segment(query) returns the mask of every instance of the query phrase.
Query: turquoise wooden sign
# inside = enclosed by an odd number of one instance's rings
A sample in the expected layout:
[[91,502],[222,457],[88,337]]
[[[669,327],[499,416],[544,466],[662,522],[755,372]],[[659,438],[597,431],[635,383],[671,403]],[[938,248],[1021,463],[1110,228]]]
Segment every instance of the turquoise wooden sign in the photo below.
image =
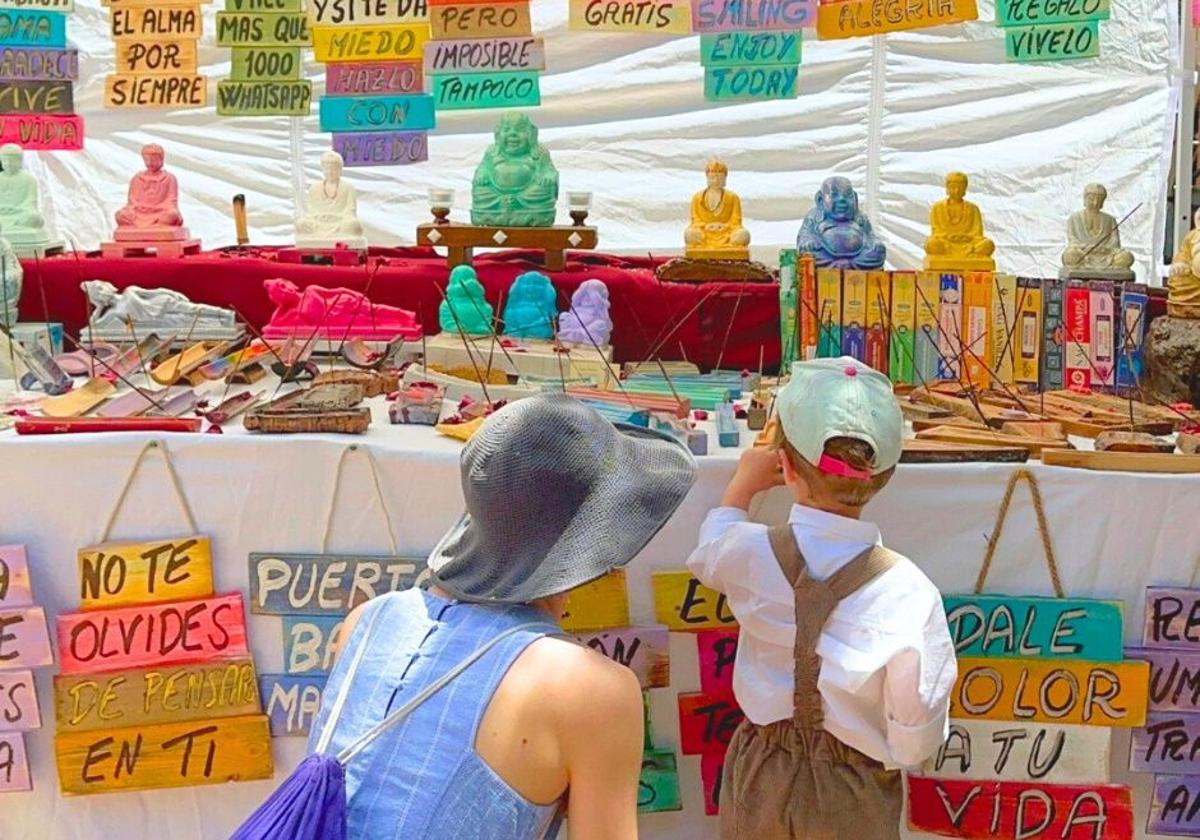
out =
[[503,73],[476,73],[433,76],[433,97],[438,110],[463,110],[536,106],[540,104],[539,71],[520,71]]
[[739,31],[701,35],[701,63],[706,66],[744,66],[786,64],[799,64],[801,60],[801,32],[766,31],[762,32],[746,32]]
[[1015,657],[1022,656],[1102,662],[1117,662],[1123,660],[1123,604],[1118,601],[1107,601],[997,595],[944,595],[943,599],[952,638],[958,657]]
[[425,94],[402,95],[369,97],[323,97],[320,102],[320,131],[325,132],[386,131],[406,131],[431,130],[437,127],[433,96]]
[[67,48],[66,28],[66,15],[62,13],[36,10],[21,10],[10,8],[0,8],[0,46],[26,46],[50,48]]
[[1111,14],[1111,0],[996,0],[996,22],[998,26],[1007,27],[1108,20]]
[[795,65],[763,65],[759,66],[718,66],[705,68],[705,98],[710,101],[792,99],[796,97],[799,67]]
[[284,616],[282,623],[285,673],[289,675],[329,675],[337,652],[340,633],[344,618],[340,616]]
[[1018,27],[1006,29],[1006,54],[1009,61],[1020,62],[1052,62],[1076,60],[1099,57],[1100,53],[1099,25],[1096,20],[1083,23]]

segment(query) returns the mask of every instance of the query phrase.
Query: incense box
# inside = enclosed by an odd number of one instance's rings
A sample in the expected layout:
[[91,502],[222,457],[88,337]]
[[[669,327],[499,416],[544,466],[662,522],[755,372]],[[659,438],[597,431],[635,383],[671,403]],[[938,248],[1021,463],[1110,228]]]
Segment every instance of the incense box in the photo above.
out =
[[841,350],[843,355],[849,356],[859,361],[866,362],[867,284],[867,272],[858,270],[845,270],[843,274],[843,293]]
[[819,316],[819,335],[817,353],[817,358],[833,358],[841,355],[842,331],[842,273],[840,269],[830,268],[819,268],[817,272],[817,312]]
[[962,311],[962,278],[954,274],[941,274],[939,281],[939,301],[937,346],[939,353],[938,378],[945,380],[958,380],[962,371],[959,343],[956,338],[961,331]]
[[935,272],[921,272],[916,278],[914,349],[914,374],[919,382],[929,382],[939,378],[938,330],[940,299],[940,275]]
[[915,362],[914,336],[916,305],[916,274],[909,272],[894,272],[891,279],[890,316],[890,331],[888,349],[888,372],[893,384],[915,384],[914,368]]
[[864,361],[871,367],[887,375],[889,370],[889,324],[891,286],[887,272],[881,271],[872,271],[867,274],[866,323],[865,356]]
[[1124,394],[1138,389],[1144,365],[1144,348],[1147,321],[1148,295],[1147,287],[1141,284],[1124,284],[1120,290],[1119,314],[1116,322],[1119,332],[1116,366],[1115,385],[1118,392]]
[[1022,277],[1017,280],[1017,293],[1016,308],[1018,320],[1013,338],[1014,351],[1013,355],[1014,377],[1016,384],[1037,387],[1039,382],[1039,364],[1041,355],[1042,335],[1041,323],[1042,311],[1042,285],[1040,279]]
[[1015,357],[1019,319],[1017,309],[1017,279],[1014,275],[994,274],[993,278],[991,308],[992,314],[990,336],[991,358],[992,371],[1001,383],[1013,386],[1015,379]]
[[1065,383],[1064,324],[1064,290],[1062,281],[1055,279],[1044,279],[1042,289],[1043,306],[1042,313],[1042,354],[1040,375],[1042,391],[1062,390]]

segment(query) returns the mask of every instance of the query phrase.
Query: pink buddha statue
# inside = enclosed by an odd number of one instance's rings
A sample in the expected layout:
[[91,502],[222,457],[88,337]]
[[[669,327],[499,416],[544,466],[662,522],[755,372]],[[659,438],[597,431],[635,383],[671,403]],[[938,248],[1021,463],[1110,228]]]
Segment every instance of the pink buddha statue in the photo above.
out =
[[126,206],[116,213],[117,228],[114,237],[117,241],[180,240],[189,238],[178,207],[178,184],[176,178],[163,168],[165,154],[163,148],[156,144],[148,144],[141,150],[146,169],[131,178]]
[[301,290],[292,282],[284,279],[267,279],[262,283],[275,309],[262,332],[264,338],[271,340],[310,336],[314,331],[320,337],[339,342],[354,339],[389,341],[399,338],[407,340],[419,339],[423,331],[415,313],[400,308],[373,303],[361,293],[347,288],[331,288],[309,286]]

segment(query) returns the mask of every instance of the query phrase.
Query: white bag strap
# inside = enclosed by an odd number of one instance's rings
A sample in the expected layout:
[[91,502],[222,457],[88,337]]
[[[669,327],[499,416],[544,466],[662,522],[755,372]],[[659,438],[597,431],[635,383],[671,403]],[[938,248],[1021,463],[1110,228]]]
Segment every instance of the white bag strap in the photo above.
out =
[[362,639],[356,651],[354,657],[344,678],[335,702],[315,750],[316,754],[323,754],[328,747],[333,735],[349,692],[349,688],[355,676],[365,652],[375,622],[383,611],[386,603],[381,600],[375,607]]

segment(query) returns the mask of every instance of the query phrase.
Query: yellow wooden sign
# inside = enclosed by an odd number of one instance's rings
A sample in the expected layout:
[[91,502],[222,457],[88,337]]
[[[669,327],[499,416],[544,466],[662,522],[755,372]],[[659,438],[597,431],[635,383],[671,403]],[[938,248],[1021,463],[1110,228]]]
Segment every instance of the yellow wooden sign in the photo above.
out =
[[54,740],[61,791],[69,795],[191,786],[272,778],[273,766],[267,716],[251,715],[200,721],[187,721],[86,732],[59,732]]
[[965,658],[958,658],[958,677],[951,700],[951,717],[971,720],[1004,720],[1028,723],[1049,723],[1134,728],[1144,725],[1148,705],[1149,663],[1140,661],[1100,662],[1022,658]]
[[174,6],[163,6],[158,4],[142,6],[132,6],[114,5],[110,12],[110,34],[113,39],[149,40],[154,38],[173,39],[199,39],[203,33],[203,12],[194,2],[188,5]]
[[101,674],[59,675],[54,678],[57,731],[85,731],[227,716],[251,715],[261,711],[257,678],[252,659],[242,659],[219,662],[131,670]]
[[652,574],[652,583],[657,621],[673,631],[696,631],[736,627],[736,620],[727,605],[725,596],[703,585],[687,571],[673,572],[660,572]]
[[818,5],[817,30],[820,39],[825,40],[874,35],[897,31],[925,28],[978,19],[976,0],[909,0],[905,2],[881,2],[877,0],[839,0]]
[[630,615],[624,569],[618,569],[603,577],[570,592],[567,611],[561,623],[563,629],[575,632],[591,631],[623,627],[630,625]]
[[580,31],[686,35],[691,33],[691,8],[689,3],[672,0],[661,0],[651,3],[629,0],[614,2],[607,0],[569,0],[568,28],[572,30]]
[[380,26],[314,26],[311,30],[314,58],[320,62],[359,62],[403,60],[421,60],[424,45],[429,38],[429,26],[422,24],[412,25]]
[[179,74],[146,75],[134,74],[111,74],[106,77],[104,105],[109,108],[126,107],[175,107],[179,108],[204,107],[207,103],[207,80],[204,75]]
[[81,586],[80,599],[83,610],[207,597],[213,594],[211,544],[206,536],[189,536],[149,542],[115,542],[86,548],[77,552]]
[[123,74],[177,74],[194,72],[198,64],[196,40],[162,41],[121,41],[115,42],[116,54],[116,72]]
[[528,36],[533,35],[529,3],[500,2],[496,4],[474,3],[468,2],[460,5],[440,5],[429,8],[430,21],[433,39],[460,39]]

